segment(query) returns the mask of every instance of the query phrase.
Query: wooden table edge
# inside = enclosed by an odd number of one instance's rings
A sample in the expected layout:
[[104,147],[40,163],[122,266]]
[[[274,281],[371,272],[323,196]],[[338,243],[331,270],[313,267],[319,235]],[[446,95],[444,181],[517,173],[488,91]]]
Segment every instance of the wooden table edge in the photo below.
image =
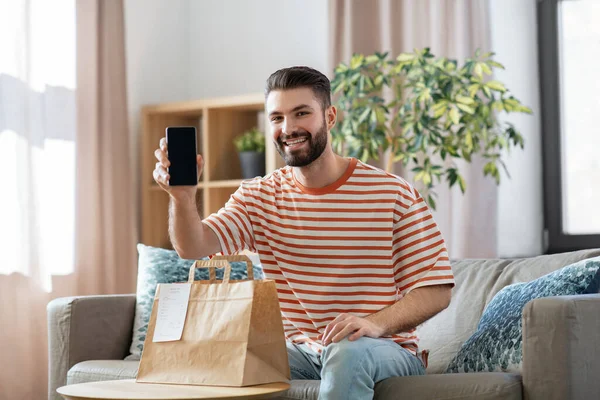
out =
[[[134,379],[128,379],[124,380],[116,380],[87,382],[62,386],[55,391],[66,400],[250,400],[257,399],[272,398],[280,395],[291,387],[290,383],[286,382],[277,382],[265,384],[239,387],[227,386],[218,386],[208,385],[204,386],[196,385],[166,384],[139,383]],[[240,395],[232,396],[227,395],[216,397],[199,397],[196,395],[182,395],[175,397],[102,397],[78,393],[69,394],[76,385],[78,390],[83,385],[95,384],[106,385],[116,382],[124,383],[132,383],[142,385],[154,385],[180,387],[184,387],[188,386],[195,387],[223,388],[224,390],[231,389],[258,388],[271,386],[275,386],[272,392]]]

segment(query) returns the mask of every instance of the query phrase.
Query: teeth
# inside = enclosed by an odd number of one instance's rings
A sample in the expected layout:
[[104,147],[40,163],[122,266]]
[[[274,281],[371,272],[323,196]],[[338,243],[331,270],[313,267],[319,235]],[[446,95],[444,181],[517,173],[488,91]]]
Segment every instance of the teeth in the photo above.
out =
[[284,142],[288,145],[288,146],[304,142],[305,140],[306,142],[306,138],[302,138],[300,139],[292,140]]

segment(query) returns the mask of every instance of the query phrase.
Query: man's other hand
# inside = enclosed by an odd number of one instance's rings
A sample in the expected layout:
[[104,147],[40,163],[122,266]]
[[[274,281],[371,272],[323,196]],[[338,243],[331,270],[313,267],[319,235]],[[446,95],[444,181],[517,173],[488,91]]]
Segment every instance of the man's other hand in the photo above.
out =
[[341,314],[328,324],[323,334],[318,336],[318,339],[322,339],[322,344],[326,346],[330,344],[339,342],[349,336],[348,340],[353,341],[358,339],[363,336],[367,336],[373,338],[378,338],[382,336],[384,332],[383,329],[371,321],[346,313]]

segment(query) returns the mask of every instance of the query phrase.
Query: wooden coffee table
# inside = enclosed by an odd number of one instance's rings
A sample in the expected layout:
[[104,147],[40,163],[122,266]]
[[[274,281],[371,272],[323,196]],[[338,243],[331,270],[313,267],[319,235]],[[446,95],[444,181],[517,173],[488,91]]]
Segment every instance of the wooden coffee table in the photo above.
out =
[[58,388],[57,392],[67,400],[184,400],[217,399],[221,400],[232,399],[260,399],[274,397],[289,389],[290,385],[284,382],[244,387],[177,385],[141,383],[136,383],[135,378],[126,380],[118,380],[93,382],[69,385]]

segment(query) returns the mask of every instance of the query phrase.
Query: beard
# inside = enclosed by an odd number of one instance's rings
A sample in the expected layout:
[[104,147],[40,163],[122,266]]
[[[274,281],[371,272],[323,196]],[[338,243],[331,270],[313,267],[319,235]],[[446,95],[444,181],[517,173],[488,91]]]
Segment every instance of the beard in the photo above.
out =
[[290,139],[306,137],[307,139],[307,146],[305,146],[301,149],[292,151],[290,152],[286,151],[286,146],[283,142],[281,136],[275,141],[275,145],[278,152],[284,160],[285,164],[292,167],[303,167],[310,164],[321,156],[327,145],[327,132],[325,119],[323,118],[322,126],[319,129],[314,136],[309,132],[303,130],[301,131],[295,131],[285,139]]

